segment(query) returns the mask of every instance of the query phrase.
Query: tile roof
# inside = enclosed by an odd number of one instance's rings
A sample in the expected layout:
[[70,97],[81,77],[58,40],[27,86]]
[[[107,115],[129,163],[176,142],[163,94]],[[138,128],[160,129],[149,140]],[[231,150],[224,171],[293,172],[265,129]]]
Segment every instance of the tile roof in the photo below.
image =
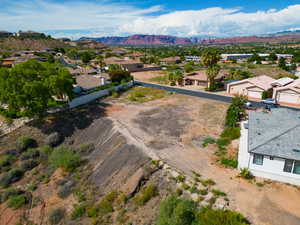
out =
[[289,159],[300,160],[300,153],[293,150],[300,150],[300,112],[295,110],[283,108],[275,108],[270,113],[260,112],[249,112],[249,127],[248,125],[249,132],[249,143],[248,141],[249,148],[249,152],[279,157]]
[[268,90],[268,89],[272,88],[272,82],[273,82],[276,80],[270,77],[265,75],[255,77],[246,79],[243,80],[230,83],[229,85],[234,85],[242,83],[249,82],[251,85],[248,87],[252,86],[256,86],[264,90]]
[[[184,79],[194,80],[203,81],[207,81],[207,77],[206,72],[207,71],[202,70],[196,71],[195,72],[189,73],[185,75]],[[225,75],[225,71],[220,71],[216,78],[217,79],[222,79]]]
[[291,83],[285,86],[276,88],[274,89],[276,92],[279,91],[289,89],[294,91],[300,93],[300,79],[296,79],[298,80],[295,80]]

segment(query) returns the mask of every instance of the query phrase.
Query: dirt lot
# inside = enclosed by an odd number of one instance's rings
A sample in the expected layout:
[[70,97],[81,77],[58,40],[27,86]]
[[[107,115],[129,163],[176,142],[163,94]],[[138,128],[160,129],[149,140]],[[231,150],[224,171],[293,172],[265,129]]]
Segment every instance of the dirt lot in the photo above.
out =
[[286,224],[293,225],[300,224],[300,194],[299,189],[289,185],[273,182],[266,182],[263,187],[259,187],[255,184],[237,177],[238,171],[236,170],[223,168],[215,162],[213,154],[216,150],[216,147],[212,145],[204,148],[199,144],[204,137],[217,137],[222,130],[225,112],[228,106],[227,104],[213,101],[179,95],[173,95],[159,100],[141,104],[132,104],[124,103],[124,100],[114,100],[116,105],[120,104],[124,106],[122,110],[113,112],[107,115],[113,120],[117,126],[122,127],[121,131],[126,137],[142,147],[147,154],[161,159],[170,165],[188,174],[193,170],[199,173],[205,178],[210,178],[216,181],[218,189],[226,192],[230,200],[230,208],[237,210],[246,215],[253,224],[262,225],[279,225]]
[[141,81],[146,81],[144,82],[148,81],[148,82],[152,80],[150,79],[155,77],[162,76],[166,73],[163,71],[145,71],[141,72],[135,72],[130,74],[134,77],[134,79]]

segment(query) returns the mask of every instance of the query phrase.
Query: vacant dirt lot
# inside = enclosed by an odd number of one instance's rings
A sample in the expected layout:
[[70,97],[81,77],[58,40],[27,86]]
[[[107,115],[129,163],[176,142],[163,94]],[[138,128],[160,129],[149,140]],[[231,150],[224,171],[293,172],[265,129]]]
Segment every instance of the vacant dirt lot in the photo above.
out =
[[151,79],[155,77],[162,76],[166,73],[162,71],[144,71],[140,72],[135,72],[130,74],[134,77],[135,80],[144,81],[149,81],[147,82],[151,81]]
[[228,104],[207,100],[179,95],[172,95],[162,99],[146,103],[132,103],[124,102],[124,99],[114,100],[114,104],[123,106],[122,110],[113,112],[108,115],[121,129],[121,132],[129,139],[137,145],[140,145],[149,156],[159,158],[187,174],[191,174],[192,170],[201,174],[203,178],[211,178],[216,182],[219,189],[226,192],[230,200],[230,207],[241,212],[248,217],[253,224],[262,225],[279,225],[286,224],[293,225],[300,224],[300,194],[299,190],[292,186],[274,182],[265,182],[264,187],[259,187],[255,184],[237,177],[239,172],[236,170],[223,168],[216,164],[213,153],[216,151],[216,146],[210,145],[204,149],[201,145],[202,141],[206,136],[216,137],[222,132],[224,117]]

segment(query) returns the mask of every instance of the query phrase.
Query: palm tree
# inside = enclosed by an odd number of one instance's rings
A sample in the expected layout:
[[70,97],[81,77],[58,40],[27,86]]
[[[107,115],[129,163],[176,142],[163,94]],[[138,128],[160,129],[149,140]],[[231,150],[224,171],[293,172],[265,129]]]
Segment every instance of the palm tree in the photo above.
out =
[[210,89],[214,87],[215,82],[215,78],[218,74],[220,70],[220,66],[217,64],[218,62],[221,58],[219,51],[216,49],[207,49],[202,55],[202,61],[203,65],[207,67],[207,71],[206,71],[208,82],[208,89]]

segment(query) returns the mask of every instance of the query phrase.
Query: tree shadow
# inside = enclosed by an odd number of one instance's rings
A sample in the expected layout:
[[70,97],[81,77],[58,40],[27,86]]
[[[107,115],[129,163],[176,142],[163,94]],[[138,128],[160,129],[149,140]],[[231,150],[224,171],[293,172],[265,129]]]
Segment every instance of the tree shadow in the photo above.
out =
[[26,125],[34,127],[39,129],[42,133],[47,135],[55,132],[59,133],[63,140],[68,137],[71,137],[76,131],[84,129],[88,127],[96,120],[103,117],[107,116],[106,109],[110,104],[105,103],[94,102],[89,104],[79,107],[60,112],[54,114],[50,114],[41,120],[33,120]]

